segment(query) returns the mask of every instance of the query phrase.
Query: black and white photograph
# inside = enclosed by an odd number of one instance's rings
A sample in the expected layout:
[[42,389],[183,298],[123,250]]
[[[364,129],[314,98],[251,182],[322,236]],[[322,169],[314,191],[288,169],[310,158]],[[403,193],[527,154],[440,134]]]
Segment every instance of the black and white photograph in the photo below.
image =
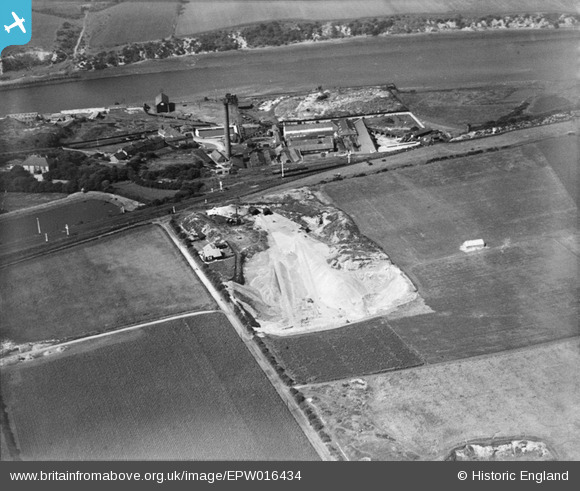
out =
[[[578,192],[580,93],[580,4],[575,0],[37,0],[2,0],[0,86],[0,454],[1,462],[177,461],[182,462],[498,462],[539,463],[580,461],[580,332],[578,320]],[[545,471],[519,481],[568,481],[573,471]],[[300,479],[299,467],[281,467],[275,479]],[[27,44],[9,44],[27,33]],[[470,473],[467,481],[492,479]]]

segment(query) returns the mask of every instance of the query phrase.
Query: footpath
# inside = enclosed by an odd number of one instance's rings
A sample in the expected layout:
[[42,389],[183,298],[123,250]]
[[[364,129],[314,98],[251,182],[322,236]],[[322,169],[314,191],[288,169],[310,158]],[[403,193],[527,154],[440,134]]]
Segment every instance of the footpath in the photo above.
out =
[[113,204],[128,211],[132,211],[143,205],[140,202],[117,195],[96,191],[90,191],[86,192],[79,192],[71,194],[61,199],[38,205],[13,211],[0,215],[0,220],[14,218],[40,211],[44,211],[77,202],[88,200],[86,199],[105,201]]

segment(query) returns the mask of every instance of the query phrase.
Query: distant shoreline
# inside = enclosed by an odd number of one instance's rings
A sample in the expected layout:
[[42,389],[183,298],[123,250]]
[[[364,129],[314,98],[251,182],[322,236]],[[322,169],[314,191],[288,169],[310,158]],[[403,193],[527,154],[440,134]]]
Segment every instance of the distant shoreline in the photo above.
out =
[[479,37],[505,35],[510,36],[517,33],[528,32],[535,32],[554,35],[558,37],[579,36],[579,31],[575,28],[546,29],[536,28],[508,28],[504,29],[493,29],[477,31],[456,31],[418,32],[402,34],[393,34],[378,36],[355,36],[317,41],[306,41],[277,46],[270,46],[255,48],[245,48],[220,52],[209,52],[185,55],[162,59],[146,60],[125,65],[98,70],[85,71],[79,70],[71,73],[55,74],[0,82],[0,92],[14,89],[70,82],[121,77],[135,75],[141,75],[165,72],[176,72],[189,70],[194,68],[199,60],[211,58],[219,58],[254,52],[266,52],[302,49],[311,46],[316,46],[355,43],[363,43],[367,40],[379,38],[390,39],[433,37]]

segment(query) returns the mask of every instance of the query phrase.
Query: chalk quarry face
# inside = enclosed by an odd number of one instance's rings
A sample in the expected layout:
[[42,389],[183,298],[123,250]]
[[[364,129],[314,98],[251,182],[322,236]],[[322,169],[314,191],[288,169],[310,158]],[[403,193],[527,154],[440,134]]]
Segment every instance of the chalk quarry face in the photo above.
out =
[[[371,242],[357,234],[348,216],[333,207],[323,205],[306,190],[300,190],[299,200],[301,213],[290,218],[282,215],[286,207],[283,203],[272,215],[256,215],[253,227],[267,232],[268,248],[249,259],[244,266],[245,284],[229,283],[233,295],[259,322],[263,332],[279,335],[300,333],[332,328],[390,312],[400,306],[415,299],[418,295],[415,287],[403,272],[390,261],[387,255]],[[305,206],[312,205],[313,216],[305,213]]]

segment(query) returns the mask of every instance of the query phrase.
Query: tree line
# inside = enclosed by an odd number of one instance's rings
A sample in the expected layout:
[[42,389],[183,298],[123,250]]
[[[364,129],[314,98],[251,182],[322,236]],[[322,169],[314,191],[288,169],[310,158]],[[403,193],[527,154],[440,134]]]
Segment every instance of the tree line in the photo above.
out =
[[200,164],[181,164],[169,165],[162,169],[153,171],[145,169],[143,163],[145,155],[139,155],[123,166],[108,166],[91,157],[79,152],[74,152],[63,150],[55,150],[47,154],[47,160],[49,164],[49,170],[43,174],[44,181],[39,181],[20,165],[14,165],[10,171],[0,173],[0,191],[37,193],[56,192],[69,194],[83,190],[88,191],[107,191],[113,183],[130,180],[141,186],[162,189],[180,190],[182,198],[199,193],[204,184],[195,180],[203,176],[204,171]]
[[[79,54],[75,60],[77,68],[85,70],[98,70],[124,64],[129,64],[150,59],[161,59],[189,54],[235,50],[240,49],[242,45],[252,48],[284,45],[293,43],[358,36],[375,36],[387,34],[398,34],[428,32],[435,32],[439,30],[459,30],[467,27],[492,28],[497,27],[495,23],[501,22],[503,27],[516,27],[523,22],[532,22],[557,28],[563,22],[571,22],[577,24],[580,16],[569,14],[551,14],[536,14],[469,16],[429,17],[414,15],[399,15],[387,17],[326,22],[318,21],[270,21],[234,29],[221,29],[190,37],[177,38],[173,36],[167,39],[142,43],[133,43],[118,49],[91,54]],[[2,57],[4,71],[18,70],[36,65],[58,63],[72,51],[76,27],[66,22],[57,34],[58,49],[53,50],[55,56],[42,58],[26,52],[16,53]]]

